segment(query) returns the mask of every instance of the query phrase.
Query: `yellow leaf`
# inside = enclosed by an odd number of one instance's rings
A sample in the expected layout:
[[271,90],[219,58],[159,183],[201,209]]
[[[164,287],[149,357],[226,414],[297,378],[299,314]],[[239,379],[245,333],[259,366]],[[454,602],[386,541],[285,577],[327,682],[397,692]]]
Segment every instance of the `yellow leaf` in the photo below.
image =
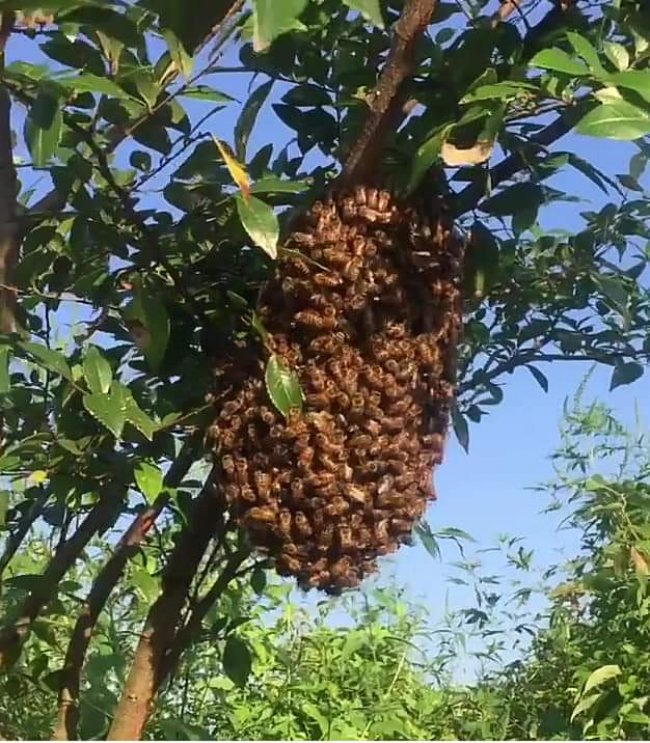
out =
[[236,158],[228,146],[213,136],[213,139],[226,165],[231,176],[236,184],[240,189],[244,200],[247,201],[250,195],[250,182],[245,168]]
[[473,165],[485,162],[490,158],[494,148],[494,141],[487,141],[483,140],[476,143],[473,147],[467,148],[458,148],[449,142],[445,142],[442,146],[441,151],[441,157],[447,166],[453,166]]
[[650,575],[650,567],[646,556],[640,552],[633,546],[630,551],[630,556],[634,565],[636,573],[639,577]]
[[31,482],[37,485],[43,483],[47,478],[48,480],[48,475],[46,471],[42,470],[37,470],[32,472],[29,478]]

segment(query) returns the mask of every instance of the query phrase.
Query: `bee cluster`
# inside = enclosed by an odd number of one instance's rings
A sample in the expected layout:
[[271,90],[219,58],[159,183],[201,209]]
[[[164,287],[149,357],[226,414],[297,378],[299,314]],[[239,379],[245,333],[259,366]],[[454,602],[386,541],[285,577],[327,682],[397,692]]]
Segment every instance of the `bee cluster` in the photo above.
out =
[[279,574],[295,576],[302,588],[316,587],[332,593],[355,586],[376,568],[376,557],[392,552],[409,539],[414,524],[424,513],[427,501],[435,497],[432,482],[433,467],[440,463],[454,388],[455,350],[460,321],[458,290],[463,250],[442,213],[424,215],[421,209],[395,202],[387,192],[358,187],[354,193],[317,202],[290,237],[277,274],[262,292],[258,313],[268,333],[267,346],[298,376],[304,395],[304,409],[283,416],[272,407],[265,385],[263,364],[251,365],[231,387],[210,431],[231,512],[249,534],[253,544],[273,556]]

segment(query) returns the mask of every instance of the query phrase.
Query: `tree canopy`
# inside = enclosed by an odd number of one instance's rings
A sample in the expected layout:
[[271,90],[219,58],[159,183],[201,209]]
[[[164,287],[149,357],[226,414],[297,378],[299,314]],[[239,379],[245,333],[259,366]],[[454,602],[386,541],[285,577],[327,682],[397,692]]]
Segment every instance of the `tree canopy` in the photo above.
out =
[[[465,244],[463,319],[453,426],[460,443],[468,447],[469,426],[502,400],[506,375],[525,366],[545,391],[544,363],[579,358],[612,366],[611,388],[638,380],[650,354],[647,278],[649,202],[642,182],[650,146],[650,17],[644,0],[560,1],[272,0],[196,2],[190,8],[173,0],[1,2],[0,147],[0,411],[2,415],[0,522],[3,532],[0,667],[25,669],[57,691],[55,736],[69,740],[78,734],[80,689],[87,689],[86,715],[96,709],[90,668],[84,669],[89,646],[100,644],[122,684],[93,735],[140,737],[156,695],[209,620],[217,637],[230,637],[242,592],[265,593],[265,562],[227,522],[203,439],[215,413],[210,392],[215,361],[232,337],[265,332],[255,312],[257,294],[282,254],[293,221],[334,181],[374,179],[404,199],[423,192],[441,199]],[[630,142],[632,157],[614,173],[604,172],[563,144],[569,133]],[[580,230],[543,229],[540,217],[556,205],[578,203],[572,178],[587,178],[602,196],[579,213]],[[222,659],[231,678],[244,680],[251,660],[244,644],[226,639]],[[269,367],[266,374],[271,396],[298,394],[280,370]],[[135,601],[141,607],[129,632],[113,620]],[[70,596],[78,610],[65,616],[66,638],[51,632]],[[424,522],[417,531],[431,550],[435,537]],[[65,643],[63,657],[46,649]]]

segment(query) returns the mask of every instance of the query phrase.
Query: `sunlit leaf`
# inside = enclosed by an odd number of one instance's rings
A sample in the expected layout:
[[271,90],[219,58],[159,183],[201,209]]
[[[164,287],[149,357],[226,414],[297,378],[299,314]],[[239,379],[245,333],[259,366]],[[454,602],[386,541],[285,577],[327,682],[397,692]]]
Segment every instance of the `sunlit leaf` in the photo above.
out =
[[258,86],[250,96],[246,102],[235,125],[234,132],[235,149],[236,155],[241,161],[245,161],[247,156],[247,147],[250,136],[260,111],[268,97],[274,82],[272,79]]
[[126,412],[123,408],[120,399],[113,395],[107,395],[99,393],[92,393],[83,396],[83,404],[87,411],[92,416],[111,432],[118,441],[121,436],[126,420]]
[[630,103],[622,101],[602,104],[593,109],[580,120],[576,127],[576,132],[582,134],[595,137],[619,140],[636,140],[650,133],[650,115]]
[[95,346],[90,346],[84,357],[83,364],[83,370],[85,379],[91,392],[96,393],[107,393],[110,388],[113,375],[110,364],[103,356],[100,350]]
[[604,665],[592,672],[585,683],[583,693],[584,694],[601,685],[609,679],[619,676],[622,672],[620,667],[614,663],[610,665]]
[[163,474],[155,464],[146,461],[138,462],[134,470],[135,481],[139,489],[150,504],[154,502],[158,496],[162,492],[164,479]]
[[279,2],[275,0],[253,0],[254,15],[253,20],[254,26],[253,43],[255,52],[261,52],[267,49],[275,39],[285,33],[302,27],[299,21],[299,17],[307,5],[307,0],[283,0]]
[[575,76],[586,76],[589,72],[587,67],[582,61],[562,50],[557,48],[545,49],[537,53],[530,62],[530,66],[564,73]]
[[50,371],[72,381],[72,372],[68,363],[63,354],[58,351],[48,348],[46,346],[32,342],[25,341],[19,343],[19,347],[21,348],[31,356],[42,366]]
[[279,224],[277,216],[269,205],[255,197],[251,196],[246,200],[241,196],[236,196],[237,210],[242,224],[252,241],[274,260],[277,258],[277,252],[279,236]]
[[286,417],[292,409],[301,410],[303,405],[303,397],[299,381],[295,373],[275,354],[270,357],[266,367],[265,378],[267,391],[275,407]]
[[250,196],[250,182],[245,168],[232,153],[229,147],[224,143],[213,137],[215,143],[220,153],[233,180],[239,188],[245,201],[248,201]]

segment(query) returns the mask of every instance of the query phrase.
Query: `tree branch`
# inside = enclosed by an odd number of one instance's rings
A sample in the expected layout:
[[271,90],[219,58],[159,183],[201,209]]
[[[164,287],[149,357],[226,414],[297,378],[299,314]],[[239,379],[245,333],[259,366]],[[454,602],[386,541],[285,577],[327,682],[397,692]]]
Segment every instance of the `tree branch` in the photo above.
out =
[[90,511],[77,530],[57,551],[38,581],[38,586],[30,591],[19,612],[17,619],[0,630],[0,669],[5,669],[12,666],[18,658],[23,644],[29,635],[34,621],[44,607],[55,594],[59,582],[76,561],[91,539],[98,533],[107,529],[116,518],[120,510],[125,492],[124,485],[111,485],[106,488],[99,501]]
[[223,521],[224,508],[215,480],[216,468],[214,468],[201,493],[194,503],[188,524],[181,533],[164,572],[160,594],[150,609],[133,658],[132,665],[107,736],[107,740],[139,740],[152,711],[155,698],[163,678],[163,674],[170,671],[165,664],[165,657],[173,643],[193,578],[215,532]]
[[403,83],[412,72],[415,62],[415,52],[418,39],[428,27],[438,0],[406,0],[401,16],[394,25],[392,46],[376,85],[367,98],[368,111],[363,129],[346,159],[340,178],[342,185],[347,188],[356,183],[366,182],[377,169],[377,159],[381,153],[387,133],[395,129],[402,116],[403,98],[401,92]]
[[[13,160],[11,121],[11,98],[5,84],[0,81],[0,285],[13,285],[13,276],[18,254],[18,226],[16,214],[17,178]],[[0,291],[0,333],[15,333],[18,328],[15,315],[16,301],[15,293],[3,287]],[[5,48],[15,20],[15,11],[3,11],[0,16],[0,76],[4,78]]]
[[37,498],[34,501],[29,509],[24,513],[19,522],[16,529],[7,537],[4,550],[0,560],[0,579],[11,560],[21,545],[29,530],[33,524],[40,515],[48,499],[49,494],[45,488],[41,488]]
[[[78,702],[81,676],[86,654],[96,623],[111,594],[121,578],[127,564],[137,552],[151,528],[169,500],[167,494],[161,494],[153,504],[137,515],[123,535],[111,556],[96,577],[75,624],[68,646],[62,670],[58,696],[57,718],[53,732],[53,740],[78,740],[79,707]],[[164,481],[164,488],[177,488],[196,459],[197,450],[203,439],[203,430],[198,430],[188,441],[166,474]]]

